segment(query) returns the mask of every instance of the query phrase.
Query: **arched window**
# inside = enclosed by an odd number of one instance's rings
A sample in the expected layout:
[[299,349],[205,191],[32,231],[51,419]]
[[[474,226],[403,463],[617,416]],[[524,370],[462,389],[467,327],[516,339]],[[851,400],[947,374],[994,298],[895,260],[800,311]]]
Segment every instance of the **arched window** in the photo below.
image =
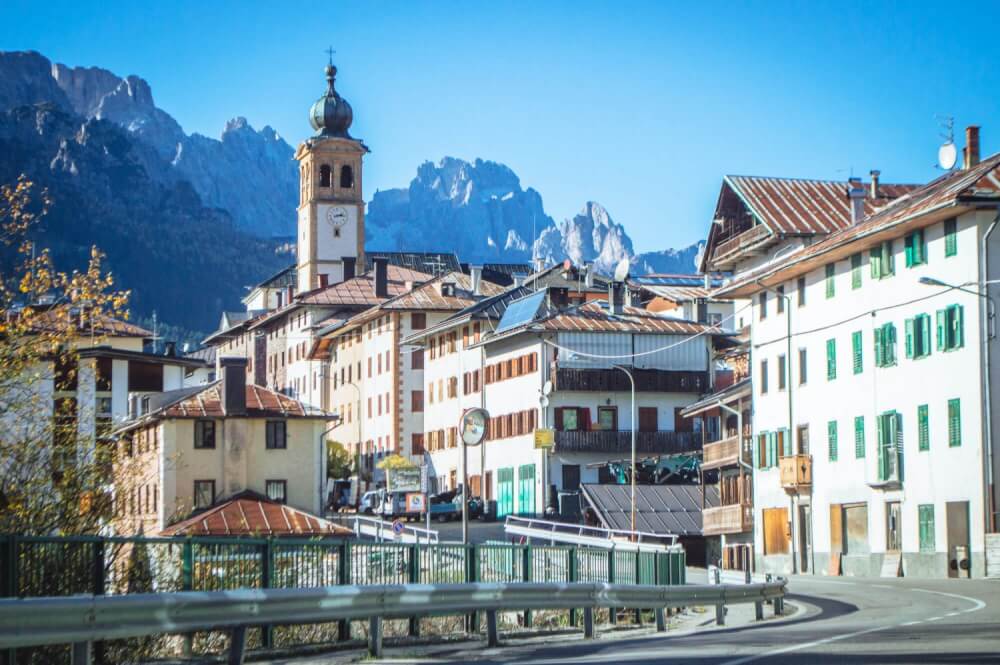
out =
[[353,171],[350,165],[345,165],[341,167],[340,178],[340,188],[349,189],[353,187]]
[[331,169],[329,165],[324,164],[320,168],[320,187],[324,187],[328,188],[331,187]]

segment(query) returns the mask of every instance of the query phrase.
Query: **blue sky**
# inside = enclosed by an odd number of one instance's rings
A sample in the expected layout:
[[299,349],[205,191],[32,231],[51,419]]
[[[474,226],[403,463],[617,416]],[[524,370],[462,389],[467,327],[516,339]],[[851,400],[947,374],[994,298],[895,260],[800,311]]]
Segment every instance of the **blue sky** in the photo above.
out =
[[337,49],[338,89],[356,109],[352,133],[370,145],[365,182],[368,199],[376,188],[406,186],[421,161],[448,156],[501,160],[542,194],[547,212],[557,219],[574,215],[588,199],[601,202],[632,237],[638,251],[684,246],[706,235],[722,176],[729,173],[844,179],[880,167],[885,182],[924,182],[938,175],[933,166],[940,137],[936,114],[954,115],[957,135],[968,123],[983,125],[983,155],[1000,148],[1000,46],[990,31],[1000,23],[1000,4],[801,2],[797,3],[489,2],[159,3],[7,0],[0,9],[0,50],[34,49],[66,65],[100,65],[121,75],[135,73],[150,81],[157,104],[172,114],[187,131],[217,136],[228,118],[243,114],[256,128],[269,123],[293,144],[308,136],[307,108],[323,91],[324,48]]

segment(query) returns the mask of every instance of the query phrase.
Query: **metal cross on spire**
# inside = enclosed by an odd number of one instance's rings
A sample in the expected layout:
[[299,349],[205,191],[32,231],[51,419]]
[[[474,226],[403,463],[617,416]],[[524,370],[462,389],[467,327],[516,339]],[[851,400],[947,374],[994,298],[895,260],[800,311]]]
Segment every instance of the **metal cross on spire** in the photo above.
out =
[[335,52],[336,54],[336,51],[330,45],[330,47],[324,51],[328,54],[329,60],[329,64],[332,65],[332,57]]

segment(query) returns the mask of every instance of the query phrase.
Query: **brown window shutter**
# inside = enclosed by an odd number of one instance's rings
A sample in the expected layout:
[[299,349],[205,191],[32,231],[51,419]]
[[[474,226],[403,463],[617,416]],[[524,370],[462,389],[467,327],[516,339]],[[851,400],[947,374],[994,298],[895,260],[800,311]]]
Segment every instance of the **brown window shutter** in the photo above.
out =
[[467,347],[469,344],[469,330],[468,326],[463,326],[463,347]]
[[474,342],[477,343],[480,341],[480,323],[476,322],[473,327],[474,337]]

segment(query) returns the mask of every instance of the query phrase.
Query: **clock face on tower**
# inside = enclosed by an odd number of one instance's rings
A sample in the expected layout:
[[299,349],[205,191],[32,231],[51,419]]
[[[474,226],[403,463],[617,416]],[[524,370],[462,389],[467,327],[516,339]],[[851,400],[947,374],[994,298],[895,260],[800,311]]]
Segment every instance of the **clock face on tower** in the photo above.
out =
[[328,210],[326,217],[328,223],[336,230],[338,230],[344,226],[348,220],[348,213],[346,209],[342,207],[333,207]]

